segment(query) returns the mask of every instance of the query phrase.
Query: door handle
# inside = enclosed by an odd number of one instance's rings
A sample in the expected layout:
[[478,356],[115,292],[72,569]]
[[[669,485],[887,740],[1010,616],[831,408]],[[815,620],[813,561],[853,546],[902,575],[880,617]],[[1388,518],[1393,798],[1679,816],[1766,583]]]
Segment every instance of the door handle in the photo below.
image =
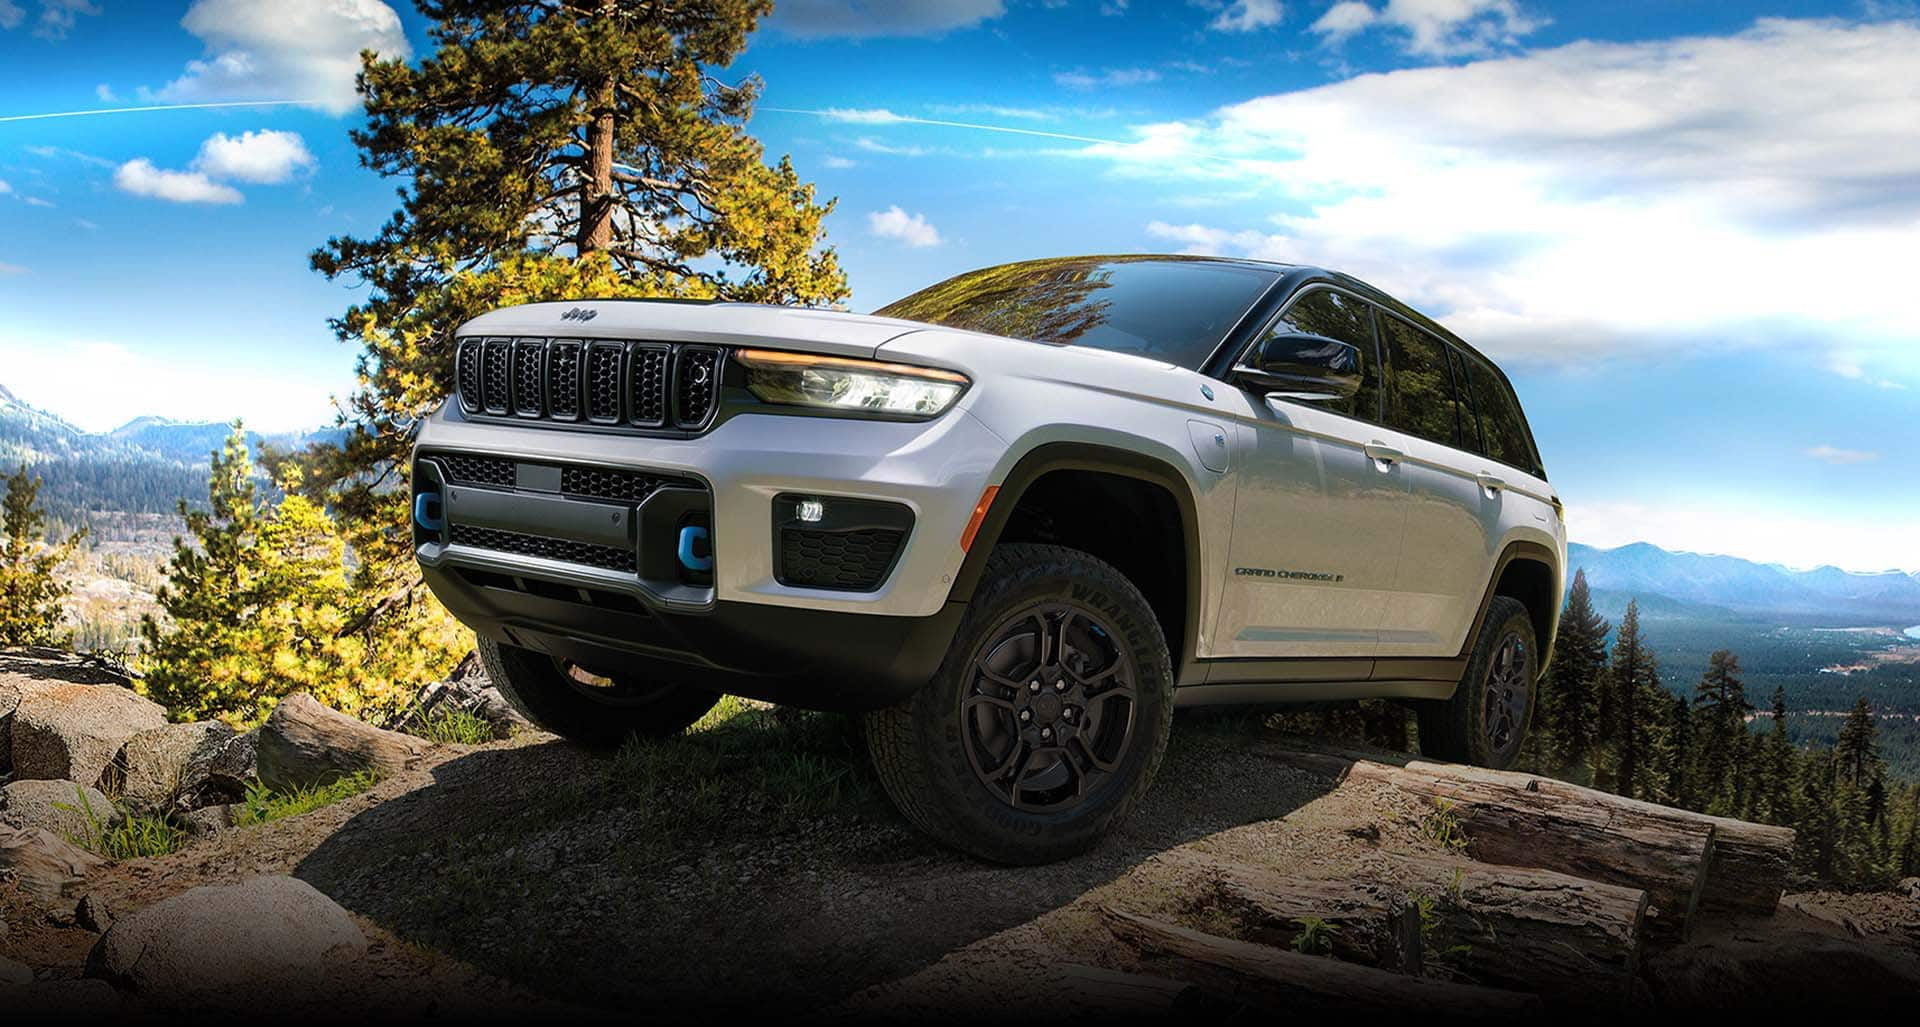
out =
[[1476,480],[1481,487],[1490,492],[1499,492],[1503,490],[1506,484],[1502,478],[1483,472],[1476,475]]
[[1367,444],[1363,447],[1365,454],[1370,458],[1381,463],[1388,464],[1396,463],[1404,459],[1405,453],[1382,442],[1375,441]]

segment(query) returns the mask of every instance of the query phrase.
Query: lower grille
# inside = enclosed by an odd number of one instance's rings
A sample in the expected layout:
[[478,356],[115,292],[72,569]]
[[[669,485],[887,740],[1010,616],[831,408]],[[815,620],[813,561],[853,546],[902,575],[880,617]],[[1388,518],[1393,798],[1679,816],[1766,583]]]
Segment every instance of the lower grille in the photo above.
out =
[[780,532],[781,550],[781,581],[790,586],[853,591],[874,591],[894,562],[905,533],[891,528],[835,532],[788,527]]
[[525,534],[456,523],[449,528],[452,544],[481,549],[524,555],[630,573],[638,572],[637,557],[634,551],[592,544]]
[[446,479],[453,483],[462,484],[513,487],[516,475],[515,464],[511,461],[502,459],[448,454],[433,457],[441,466]]
[[[688,479],[642,472],[566,464],[561,466],[561,493],[570,497],[638,504],[664,486],[699,488],[699,483]],[[445,478],[451,483],[513,489],[517,479],[516,461],[504,458],[445,453],[432,453],[425,456],[440,464]]]

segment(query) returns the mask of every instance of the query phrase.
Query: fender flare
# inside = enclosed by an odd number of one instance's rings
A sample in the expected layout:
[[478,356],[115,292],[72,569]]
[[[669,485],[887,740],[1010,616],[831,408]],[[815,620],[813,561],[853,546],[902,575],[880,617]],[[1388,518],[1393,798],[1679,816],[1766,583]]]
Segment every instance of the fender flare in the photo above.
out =
[[1161,487],[1172,496],[1180,517],[1184,551],[1184,585],[1183,638],[1171,642],[1177,681],[1190,681],[1195,670],[1203,583],[1198,509],[1191,485],[1175,466],[1158,458],[1099,443],[1053,442],[1038,445],[1021,457],[1006,474],[956,577],[948,595],[949,602],[969,602],[1015,507],[1034,483],[1051,472],[1069,470],[1090,471],[1130,478]]
[[[1468,633],[1458,654],[1459,658],[1469,658],[1477,641],[1499,582],[1511,564],[1522,561],[1541,564],[1564,590],[1563,572],[1558,568],[1559,562],[1556,554],[1545,545],[1527,540],[1514,540],[1507,544],[1496,561]],[[1552,607],[1544,613],[1550,630],[1543,642],[1539,670],[1543,675],[1551,662],[1564,595],[1555,595]]]

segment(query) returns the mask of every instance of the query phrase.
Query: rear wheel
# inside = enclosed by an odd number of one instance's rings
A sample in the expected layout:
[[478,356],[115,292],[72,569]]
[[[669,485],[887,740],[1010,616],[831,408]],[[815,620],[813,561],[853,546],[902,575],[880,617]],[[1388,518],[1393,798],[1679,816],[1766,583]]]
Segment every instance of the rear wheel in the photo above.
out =
[[903,813],[925,832],[954,847],[994,861],[1021,864],[1046,862],[1083,851],[1129,812],[1148,787],[1164,753],[1171,721],[1173,679],[1167,647],[1153,612],[1137,588],[1113,567],[1085,553],[1057,546],[1013,544],[995,550],[936,678],[904,703],[867,715],[865,733],[880,781]]
[[719,701],[719,695],[677,684],[644,681],[630,676],[606,676],[547,655],[482,637],[478,641],[479,653],[490,679],[509,703],[536,726],[567,739],[593,748],[614,749],[631,736],[658,737],[676,734],[697,721]]
[[1535,632],[1526,607],[1512,597],[1496,596],[1490,605],[1463,677],[1450,700],[1419,704],[1420,750],[1429,756],[1496,769],[1506,769],[1515,761],[1523,744],[1535,704],[1539,666]]

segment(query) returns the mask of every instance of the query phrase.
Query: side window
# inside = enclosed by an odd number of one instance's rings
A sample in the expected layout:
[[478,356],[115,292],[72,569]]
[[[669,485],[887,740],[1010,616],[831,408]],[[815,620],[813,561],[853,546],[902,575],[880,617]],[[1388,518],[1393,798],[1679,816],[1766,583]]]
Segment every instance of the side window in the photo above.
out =
[[1484,440],[1484,430],[1472,391],[1468,358],[1453,346],[1447,345],[1459,407],[1460,439],[1458,448],[1483,455],[1488,453]]
[[1449,348],[1432,336],[1397,318],[1381,315],[1378,320],[1392,375],[1392,397],[1387,421],[1393,428],[1445,445],[1458,446],[1462,419],[1471,417],[1470,411],[1462,412],[1453,383],[1454,378],[1449,359]]
[[1516,398],[1508,385],[1491,367],[1480,361],[1465,357],[1465,362],[1470,366],[1475,407],[1479,410],[1486,457],[1532,473],[1537,470],[1524,418]]
[[1269,334],[1283,332],[1299,332],[1330,338],[1356,346],[1361,354],[1362,381],[1358,393],[1344,401],[1319,403],[1322,408],[1371,421],[1380,420],[1380,374],[1372,324],[1372,307],[1365,302],[1327,289],[1315,289],[1297,300],[1269,330]]

